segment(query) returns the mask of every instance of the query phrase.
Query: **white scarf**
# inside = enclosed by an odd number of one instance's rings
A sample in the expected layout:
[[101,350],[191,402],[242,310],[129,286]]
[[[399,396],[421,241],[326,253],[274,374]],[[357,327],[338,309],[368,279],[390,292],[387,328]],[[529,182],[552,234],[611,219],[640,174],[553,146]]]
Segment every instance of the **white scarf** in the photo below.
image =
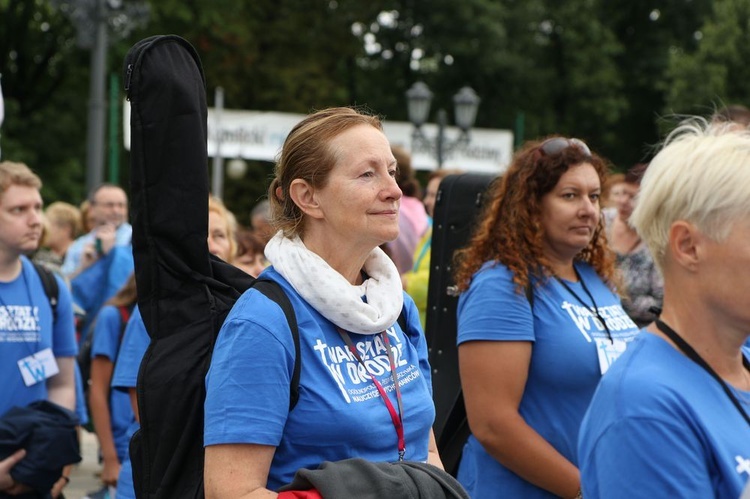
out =
[[297,235],[294,239],[286,238],[280,230],[268,243],[265,248],[265,256],[273,266],[311,306],[327,319],[346,331],[362,334],[378,334],[395,323],[403,307],[403,292],[398,271],[394,263],[381,249],[376,247],[370,254],[364,264],[364,270],[368,277],[361,285],[352,285],[337,271],[318,255],[308,249]]

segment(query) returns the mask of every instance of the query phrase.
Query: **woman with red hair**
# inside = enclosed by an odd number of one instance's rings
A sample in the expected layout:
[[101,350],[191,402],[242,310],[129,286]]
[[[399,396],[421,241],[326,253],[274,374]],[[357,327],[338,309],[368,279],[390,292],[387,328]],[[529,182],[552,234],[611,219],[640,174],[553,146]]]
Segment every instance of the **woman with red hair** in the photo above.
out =
[[461,293],[457,310],[459,367],[471,434],[463,453],[457,477],[473,497],[576,497],[580,495],[580,476],[577,464],[576,447],[579,426],[599,379],[639,330],[622,309],[619,296],[614,292],[614,259],[604,234],[599,202],[601,186],[607,172],[605,162],[578,139],[556,137],[526,144],[516,155],[502,180],[492,185],[487,208],[467,247],[457,252],[456,282]]

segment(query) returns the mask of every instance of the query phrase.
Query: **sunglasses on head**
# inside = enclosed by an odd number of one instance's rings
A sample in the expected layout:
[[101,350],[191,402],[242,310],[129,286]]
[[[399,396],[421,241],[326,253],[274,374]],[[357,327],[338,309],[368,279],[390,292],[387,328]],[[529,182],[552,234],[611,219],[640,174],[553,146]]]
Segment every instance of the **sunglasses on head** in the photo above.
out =
[[560,153],[569,147],[576,147],[580,150],[587,156],[591,156],[591,152],[588,146],[582,141],[576,138],[554,137],[556,138],[551,138],[545,141],[539,146],[539,150],[546,156],[552,156]]

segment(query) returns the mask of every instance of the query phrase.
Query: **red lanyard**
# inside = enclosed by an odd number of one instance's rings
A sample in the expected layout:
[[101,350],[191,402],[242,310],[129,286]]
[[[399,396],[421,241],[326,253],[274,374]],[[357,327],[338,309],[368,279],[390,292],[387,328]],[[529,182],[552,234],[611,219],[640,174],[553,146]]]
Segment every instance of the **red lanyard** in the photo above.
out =
[[405,441],[403,423],[403,410],[401,394],[390,344],[387,333],[382,332],[381,337],[385,344],[389,360],[391,372],[391,376],[394,383],[398,408],[397,412],[382,386],[380,382],[368,371],[366,366],[359,353],[356,349],[348,333],[337,327],[337,330],[351,352],[370,377],[384,402],[388,410],[397,435],[398,443],[398,461],[403,461],[405,452]]

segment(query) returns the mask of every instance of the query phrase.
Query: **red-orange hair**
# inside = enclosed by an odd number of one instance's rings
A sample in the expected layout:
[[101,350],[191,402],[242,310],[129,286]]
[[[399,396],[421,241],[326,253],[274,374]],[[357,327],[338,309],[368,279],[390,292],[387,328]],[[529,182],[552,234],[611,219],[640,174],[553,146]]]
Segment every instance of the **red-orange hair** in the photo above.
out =
[[[542,281],[552,275],[551,266],[543,251],[544,232],[540,222],[542,197],[554,189],[562,175],[572,166],[586,162],[592,164],[603,184],[608,172],[608,167],[603,158],[593,153],[589,155],[578,147],[570,146],[557,154],[545,155],[539,150],[543,141],[532,141],[526,143],[514,156],[512,163],[501,179],[495,180],[488,190],[484,211],[467,246],[457,251],[455,255],[455,281],[459,291],[465,291],[469,286],[472,277],[486,261],[494,261],[504,264],[513,272],[513,279],[519,293],[523,293],[533,276]],[[606,282],[613,284],[615,272],[615,257],[608,247],[602,217],[588,246],[577,255],[576,259],[589,263]]]

